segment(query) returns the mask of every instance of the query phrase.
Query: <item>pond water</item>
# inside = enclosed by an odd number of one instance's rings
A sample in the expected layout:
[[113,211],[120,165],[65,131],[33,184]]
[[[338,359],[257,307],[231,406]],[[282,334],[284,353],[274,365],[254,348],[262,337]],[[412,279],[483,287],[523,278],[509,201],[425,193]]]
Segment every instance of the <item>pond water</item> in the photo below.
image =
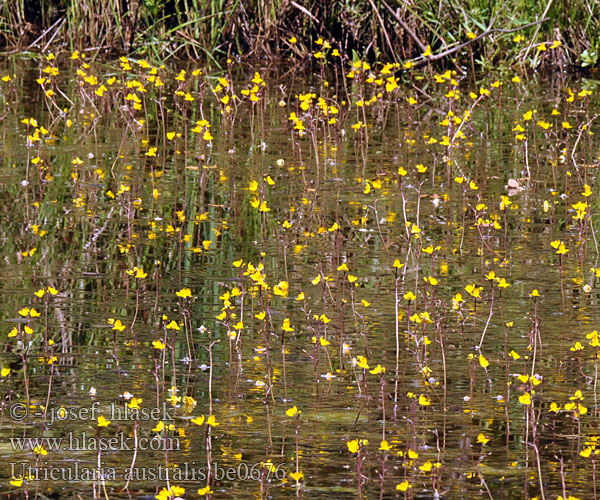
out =
[[194,68],[157,68],[145,62],[124,60],[105,66],[68,58],[6,64],[0,75],[2,162],[0,168],[0,296],[1,340],[0,491],[3,498],[445,498],[595,498],[600,408],[598,404],[598,240],[598,101],[593,80],[547,81],[511,75],[470,85],[451,73],[411,75],[398,85],[388,67],[349,66],[347,71],[293,79],[275,71],[244,74],[232,66],[219,79]]

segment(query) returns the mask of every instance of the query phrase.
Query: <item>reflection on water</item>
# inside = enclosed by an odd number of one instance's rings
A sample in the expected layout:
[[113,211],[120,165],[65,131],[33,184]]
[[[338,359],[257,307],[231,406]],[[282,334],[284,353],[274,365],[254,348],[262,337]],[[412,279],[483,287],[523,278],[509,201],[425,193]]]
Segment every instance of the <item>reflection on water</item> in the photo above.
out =
[[129,68],[87,67],[79,60],[57,71],[51,60],[39,67],[3,71],[3,164],[0,170],[2,355],[0,446],[2,491],[9,498],[155,497],[316,498],[545,498],[594,496],[598,414],[597,393],[597,242],[595,237],[598,153],[595,96],[582,81],[560,89],[536,83],[484,82],[479,90],[462,86],[443,75],[417,93],[409,86],[384,91],[384,82],[359,72],[336,87],[321,81],[278,85],[277,74],[217,79],[135,63]]

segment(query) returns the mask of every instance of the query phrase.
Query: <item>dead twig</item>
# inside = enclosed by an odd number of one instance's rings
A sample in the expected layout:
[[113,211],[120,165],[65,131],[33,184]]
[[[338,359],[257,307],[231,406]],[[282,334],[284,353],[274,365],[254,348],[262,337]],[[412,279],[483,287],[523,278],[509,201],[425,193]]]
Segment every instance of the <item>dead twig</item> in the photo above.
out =
[[320,23],[319,19],[314,16],[310,11],[301,5],[297,3],[293,0],[291,0],[290,3],[299,10],[309,17],[318,24]]
[[[527,49],[527,50],[523,59],[526,59],[531,48],[537,37],[541,23],[539,23]],[[553,0],[549,0],[548,4],[547,4],[543,14],[542,15],[542,19],[544,19],[549,9],[553,2]]]
[[381,16],[379,13],[378,9],[372,0],[368,0],[372,8],[376,15],[382,31],[385,37],[390,53],[394,59],[395,62],[398,62],[390,39]]
[[424,53],[427,47],[423,43],[416,34],[400,16],[389,6],[385,0],[380,0],[384,6],[396,20],[400,25],[419,47]]
[[538,25],[548,20],[548,18],[543,18],[543,19],[526,24],[519,27],[510,29],[494,28],[490,28],[476,37],[445,51],[426,57],[421,56],[411,61],[412,63],[412,68],[417,68],[431,63],[444,58],[493,33],[510,33],[519,31],[535,25]]

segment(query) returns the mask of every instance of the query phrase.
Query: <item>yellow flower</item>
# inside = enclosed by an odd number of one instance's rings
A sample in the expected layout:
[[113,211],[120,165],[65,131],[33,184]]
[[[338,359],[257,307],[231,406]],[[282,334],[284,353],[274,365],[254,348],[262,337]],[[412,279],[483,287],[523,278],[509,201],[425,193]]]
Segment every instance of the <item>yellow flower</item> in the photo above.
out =
[[200,416],[195,418],[190,421],[193,423],[199,426],[203,425],[203,424],[205,420],[204,414]]
[[523,114],[523,120],[525,121],[532,120],[533,116],[533,112],[534,113],[537,111],[535,110],[529,110]]
[[480,293],[482,289],[482,287],[476,287],[474,284],[470,284],[465,287],[465,291],[466,291],[472,296],[475,298],[480,298]]
[[130,275],[135,275],[133,276],[137,279],[142,279],[147,277],[147,273],[144,272],[143,268],[139,268],[135,266],[132,271],[128,271],[126,272]]
[[391,449],[392,448],[387,441],[388,440],[382,440],[379,449],[381,451],[387,451]]
[[378,374],[385,373],[385,368],[378,364],[374,369],[370,370],[370,373],[373,374]]
[[287,281],[282,281],[273,287],[273,290],[274,294],[279,296],[286,297],[288,296],[288,293],[289,285]]
[[420,405],[425,406],[429,406],[431,403],[427,396],[423,394],[421,394],[418,401]]
[[358,439],[354,439],[356,440],[348,441],[347,444],[348,450],[352,453],[357,453],[359,449],[359,441]]
[[319,340],[320,344],[322,347],[326,347],[326,346],[330,345],[330,342],[323,337],[320,337]]
[[200,496],[203,496],[208,495],[213,493],[213,492],[210,487],[210,486],[207,485],[207,486],[203,488],[199,488],[197,492]]
[[166,346],[165,345],[161,340],[157,340],[152,342],[153,347],[158,350],[164,350]]
[[191,297],[192,296],[191,291],[189,288],[184,288],[177,292],[176,291],[176,295],[181,298]]
[[491,438],[486,438],[484,434],[483,433],[479,433],[477,439],[477,443],[483,444],[487,444],[487,443],[490,439]]
[[419,466],[419,469],[424,472],[430,472],[432,469],[433,465],[429,460],[421,466]]
[[295,405],[293,407],[287,410],[286,411],[286,415],[290,417],[300,413],[300,412]]
[[220,425],[220,423],[216,422],[216,419],[214,415],[210,415],[206,421],[207,425],[215,427]]
[[487,368],[489,365],[489,361],[482,355],[480,355],[479,358],[479,362],[482,368]]
[[510,286],[510,283],[507,282],[505,278],[501,278],[497,280],[498,282],[498,286],[501,288],[506,288]]
[[126,328],[125,327],[119,319],[115,320],[113,326],[112,330],[122,331]]
[[128,407],[131,409],[140,409],[140,404],[141,404],[143,400],[140,398],[133,397],[128,404]]
[[35,454],[44,456],[48,454],[47,450],[41,445],[37,445],[33,450]]
[[519,402],[524,405],[531,405],[532,402],[530,394],[527,392],[520,396],[519,397]]
[[98,427],[107,427],[110,423],[110,421],[106,419],[103,415],[100,415],[97,420],[98,424],[97,423]]
[[403,482],[396,485],[396,490],[401,491],[406,491],[410,488],[413,488],[407,480],[403,481]]
[[289,474],[291,478],[297,482],[304,478],[302,471],[297,471],[299,472],[293,472]]

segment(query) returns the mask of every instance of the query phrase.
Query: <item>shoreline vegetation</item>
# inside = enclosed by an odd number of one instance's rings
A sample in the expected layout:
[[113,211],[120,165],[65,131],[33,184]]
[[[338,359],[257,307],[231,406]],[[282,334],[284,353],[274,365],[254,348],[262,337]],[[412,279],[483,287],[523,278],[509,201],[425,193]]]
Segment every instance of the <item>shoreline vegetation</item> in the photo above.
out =
[[600,47],[600,8],[596,2],[585,0],[510,0],[490,2],[481,0],[408,0],[404,2],[389,0],[337,0],[329,2],[314,0],[19,0],[11,2],[5,1],[0,4],[0,51],[3,55],[83,50],[93,58],[112,58],[124,55],[142,56],[155,61],[190,58],[219,66],[229,58],[300,63],[326,57],[332,61],[336,56],[346,63],[348,59],[380,60],[415,67],[431,64],[461,68],[465,71],[484,71],[493,67],[511,67],[555,69],[589,69],[597,66]]

